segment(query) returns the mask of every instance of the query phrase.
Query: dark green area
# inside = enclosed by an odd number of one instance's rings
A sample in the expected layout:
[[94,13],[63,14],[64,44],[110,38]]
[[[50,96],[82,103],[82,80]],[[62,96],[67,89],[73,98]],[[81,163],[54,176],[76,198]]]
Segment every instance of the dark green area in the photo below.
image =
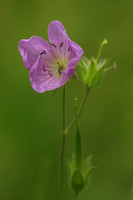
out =
[[[84,157],[88,157],[89,153],[93,155],[93,165],[97,167],[94,171],[89,189],[80,194],[79,200],[133,200],[133,166],[133,0],[111,0],[107,1],[103,0],[72,0],[60,1],[31,0],[27,1],[13,0],[2,0],[0,4],[0,45],[1,49],[0,56],[0,200],[59,200],[60,195],[59,190],[59,160],[61,144],[61,128],[62,112],[61,108],[62,96],[62,88],[52,97],[52,92],[48,92],[41,94],[36,93],[30,86],[28,71],[24,68],[22,60],[18,50],[18,43],[20,39],[28,38],[34,35],[38,35],[47,39],[47,28],[49,23],[53,20],[57,19],[63,23],[71,39],[81,45],[87,57],[96,56],[101,41],[105,38],[108,40],[109,44],[104,47],[102,54],[103,57],[111,58],[110,62],[116,61],[118,67],[117,71],[113,70],[106,74],[100,86],[91,91],[84,111],[80,119],[80,128],[82,136],[82,145]],[[72,81],[67,83],[67,123],[74,117],[73,98],[78,97],[80,102],[85,89],[81,82],[76,82]],[[71,155],[74,150],[74,142],[75,126],[67,139],[66,157],[71,159]],[[65,200],[74,198],[73,192],[65,185]]]

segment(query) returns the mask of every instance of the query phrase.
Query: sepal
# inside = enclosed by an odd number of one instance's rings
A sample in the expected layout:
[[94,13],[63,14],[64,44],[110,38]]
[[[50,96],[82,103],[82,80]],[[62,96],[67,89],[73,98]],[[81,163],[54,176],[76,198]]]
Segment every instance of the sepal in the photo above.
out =
[[92,157],[93,156],[89,156],[83,161],[82,165],[82,169],[81,170],[76,167],[76,157],[74,154],[71,161],[68,160],[68,164],[69,172],[70,181],[69,182],[71,187],[74,191],[77,194],[84,189],[87,189],[88,187],[89,182],[91,174],[94,168],[93,167],[91,163]]
[[79,64],[80,68],[81,78],[84,84],[90,88],[95,86],[99,85],[103,76],[105,68],[106,68],[107,64],[107,59],[100,60],[97,64],[97,60],[95,58],[91,58],[89,61],[86,57],[83,57]]

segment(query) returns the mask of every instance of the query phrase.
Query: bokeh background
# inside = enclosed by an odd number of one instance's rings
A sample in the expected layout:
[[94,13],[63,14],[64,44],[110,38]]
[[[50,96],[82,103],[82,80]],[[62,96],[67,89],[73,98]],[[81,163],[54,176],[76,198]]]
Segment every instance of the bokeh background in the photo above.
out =
[[[113,70],[106,74],[100,86],[91,91],[85,108],[80,120],[80,127],[82,135],[83,154],[85,158],[88,154],[93,154],[93,164],[96,168],[94,171],[88,190],[81,193],[79,200],[133,200],[133,1],[131,0],[77,0],[57,1],[51,0],[47,1],[43,0],[1,0],[0,5],[0,113],[0,200],[60,200],[59,179],[59,161],[61,144],[62,112],[61,106],[62,102],[62,88],[53,96],[51,96],[53,92],[48,92],[41,94],[36,93],[31,87],[29,79],[28,71],[24,68],[22,60],[18,50],[18,43],[20,39],[28,38],[36,34],[48,40],[47,31],[48,24],[55,19],[61,21],[64,25],[71,39],[81,45],[87,57],[96,56],[101,41],[106,37],[109,43],[104,49],[102,53],[102,57],[110,58],[110,63],[117,62],[117,70]],[[66,101],[67,117],[68,124],[74,116],[73,101],[73,97],[78,97],[80,101],[86,89],[80,81],[67,82],[67,97]],[[74,152],[74,142],[75,126],[71,131],[67,139],[66,158],[71,158],[72,152]],[[74,198],[72,190],[67,185],[68,180],[66,180],[65,187],[65,200]]]

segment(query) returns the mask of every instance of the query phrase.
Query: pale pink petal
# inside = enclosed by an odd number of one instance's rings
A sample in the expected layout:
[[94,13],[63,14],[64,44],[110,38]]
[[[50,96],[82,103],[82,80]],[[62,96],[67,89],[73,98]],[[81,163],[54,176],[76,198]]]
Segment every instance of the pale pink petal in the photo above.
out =
[[75,55],[72,57],[80,57],[81,59],[81,55],[82,56],[84,52],[82,48],[77,44],[71,40],[69,40],[68,43],[71,49],[69,49],[73,52],[71,53]]
[[60,84],[61,86],[65,84],[71,77],[75,72],[75,68],[81,58],[82,57],[76,57],[71,60],[70,61],[67,66],[66,70],[63,71],[61,79],[61,83]]
[[51,44],[54,47],[52,48],[56,48],[56,51],[57,49],[59,55],[64,56],[65,56],[65,53],[68,49],[69,48],[68,43],[69,38],[64,27],[62,23],[58,21],[54,21],[50,23],[48,27],[48,32],[49,40]]
[[40,60],[40,56],[39,56],[36,62],[33,66],[30,71],[30,78],[31,84],[33,89],[39,93],[40,93],[44,92],[48,90],[52,90],[58,88],[60,84],[60,82],[59,78],[54,76],[52,73],[53,72],[45,71],[44,68],[44,63]]
[[35,63],[37,59],[41,52],[43,52],[43,51],[48,49],[51,48],[49,44],[42,38],[37,36],[34,36],[29,39],[24,39],[20,40],[19,45],[18,47],[23,60],[24,64],[25,67],[30,70],[31,68]]

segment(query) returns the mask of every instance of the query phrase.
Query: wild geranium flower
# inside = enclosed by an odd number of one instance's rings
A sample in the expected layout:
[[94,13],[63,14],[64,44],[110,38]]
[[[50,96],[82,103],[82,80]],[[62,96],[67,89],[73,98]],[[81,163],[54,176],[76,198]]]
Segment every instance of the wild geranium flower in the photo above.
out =
[[30,71],[29,75],[32,87],[34,90],[40,93],[44,92],[48,90],[52,90],[60,87],[66,83],[70,77],[74,74],[76,65],[80,60],[82,56],[83,52],[82,48],[70,39],[67,34],[65,29],[61,22],[57,21],[54,21],[49,24],[48,29],[48,35],[50,43],[50,44],[42,38],[37,36],[34,36],[27,40],[24,39],[20,40],[19,45],[18,47],[24,63],[24,66]]

